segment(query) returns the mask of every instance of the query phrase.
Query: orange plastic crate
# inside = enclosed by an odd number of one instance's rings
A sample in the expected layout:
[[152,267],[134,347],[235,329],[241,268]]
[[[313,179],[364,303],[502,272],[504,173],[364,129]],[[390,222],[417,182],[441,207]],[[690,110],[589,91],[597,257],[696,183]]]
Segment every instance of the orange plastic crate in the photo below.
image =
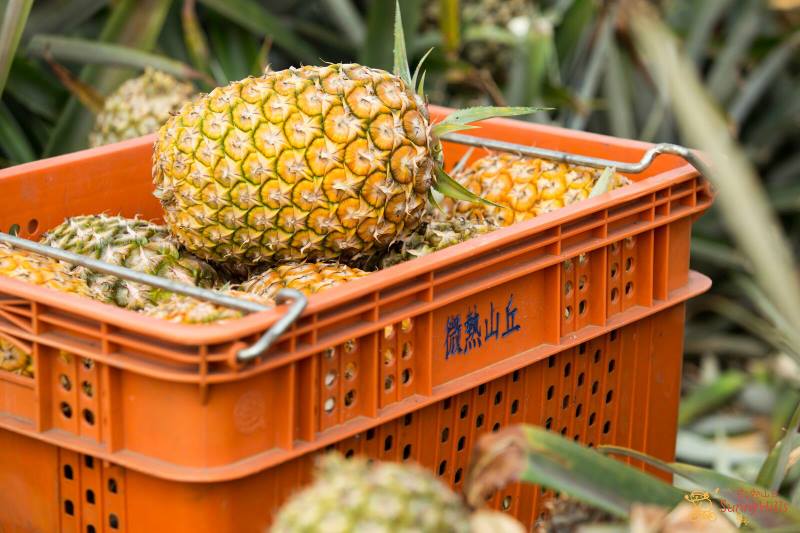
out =
[[[286,309],[279,308],[217,325],[176,325],[98,303],[0,277],[0,336],[30,348],[36,371],[33,379],[0,372],[0,428],[24,437],[23,455],[35,446],[59,457],[78,452],[126,471],[126,479],[148,480],[148,489],[137,490],[136,498],[148,498],[153,485],[173,488],[177,499],[256,487],[298,462],[307,462],[310,453],[377,428],[471,390],[625,326],[635,328],[708,288],[709,280],[688,270],[691,222],[712,204],[710,189],[694,168],[675,156],[661,156],[644,173],[630,176],[635,184],[314,295],[302,317],[267,354],[248,364],[236,363],[235,352],[256,340]],[[0,213],[0,229],[19,228],[22,237],[36,238],[68,216],[104,211],[160,219],[160,207],[151,192],[150,165],[153,136],[0,171],[0,196],[7,207]],[[651,145],[499,118],[485,123],[476,135],[610,159],[637,161]],[[651,422],[665,438],[656,454],[669,459],[675,432],[679,372],[657,375],[652,388],[666,398],[670,415]],[[668,360],[679,369],[681,326],[675,326],[658,344],[638,348],[643,365],[652,358]],[[626,380],[615,394],[631,394],[648,385]],[[559,383],[544,381],[527,389],[531,399]],[[447,160],[457,161],[465,147],[445,143]],[[627,426],[633,436],[642,432],[646,421],[633,417]],[[179,516],[207,516],[213,511],[197,506]],[[632,417],[641,406],[625,405],[619,417]],[[8,504],[0,499],[0,516]],[[433,108],[434,119],[444,110]]]
[[[673,456],[679,391],[684,305],[675,304],[662,311],[465,390],[329,445],[346,455],[361,454],[383,460],[419,462],[458,489],[463,484],[473,444],[480,434],[513,424],[526,423],[543,425],[572,438],[594,445],[610,443],[634,447],[667,460]],[[0,429],[0,525],[29,531],[96,532],[263,532],[270,522],[274,511],[293,492],[310,480],[314,454],[307,454],[232,481],[188,483],[163,478]],[[513,514],[527,524],[533,524],[541,511],[542,493],[531,485],[513,484],[495,495],[490,504]],[[700,277],[693,276],[690,284],[706,284]]]

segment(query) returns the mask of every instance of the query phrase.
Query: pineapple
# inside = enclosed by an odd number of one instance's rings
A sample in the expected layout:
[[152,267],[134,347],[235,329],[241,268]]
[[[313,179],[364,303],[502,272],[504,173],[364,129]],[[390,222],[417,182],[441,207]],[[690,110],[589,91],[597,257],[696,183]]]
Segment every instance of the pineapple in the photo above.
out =
[[314,483],[292,497],[279,512],[272,527],[272,533],[321,532],[332,533],[356,531],[412,531],[421,533],[470,532],[469,510],[459,497],[428,472],[416,466],[390,463],[369,463],[363,458],[345,459],[336,453],[324,457],[318,464]]
[[[603,171],[596,169],[506,153],[487,155],[453,177],[472,192],[504,207],[483,204],[479,205],[446,198],[442,203],[443,209],[450,215],[467,216],[474,220],[489,216],[499,224],[505,226],[520,222],[588,198]],[[617,188],[630,184],[630,179],[614,173],[610,187]]]
[[102,109],[96,117],[94,127],[89,137],[89,146],[94,147],[112,143],[156,132],[161,125],[169,118],[170,114],[178,110],[182,104],[193,97],[195,90],[191,84],[179,81],[167,73],[148,68],[143,75],[126,81],[114,92],[105,99]]
[[[43,236],[42,243],[117,265],[128,267],[134,270],[206,288],[213,287],[218,280],[217,273],[210,265],[183,251],[164,227],[140,219],[127,219],[119,216],[90,215],[72,217]],[[170,294],[160,289],[124,280],[113,276],[93,272],[79,267],[76,272],[87,280],[93,295],[96,299],[132,309],[142,309],[145,305],[159,302]]]
[[33,362],[30,354],[26,352],[7,340],[0,338],[0,370],[9,372],[27,377],[33,377]]
[[[225,294],[269,306],[275,305],[273,298],[281,288],[292,288],[309,295],[369,274],[364,271],[343,265],[318,263],[287,263],[273,267],[253,276],[242,284],[220,290]],[[175,322],[188,323],[207,323],[240,318],[243,312],[181,295],[173,294],[160,303],[147,306],[143,312],[147,315]]]
[[72,273],[69,265],[48,257],[14,248],[0,242],[0,275],[66,292],[84,296],[90,296],[90,290],[85,281]]
[[487,217],[483,220],[471,221],[461,216],[447,217],[436,215],[421,226],[419,230],[399,246],[397,250],[390,251],[382,260],[382,267],[386,268],[405,261],[411,260],[462,242],[478,235],[490,232],[500,227]]
[[[478,201],[443,172],[438,134],[468,127],[464,124],[492,116],[530,113],[530,108],[511,108],[450,115],[444,124],[431,126],[423,95],[418,95],[405,58],[398,52],[395,74],[355,64],[333,64],[271,71],[220,87],[186,105],[160,129],[154,150],[153,177],[167,225],[188,250],[206,260],[252,264],[292,260],[344,259],[374,254],[407,237],[419,226],[432,187]],[[396,17],[397,51],[404,51],[402,25]]]

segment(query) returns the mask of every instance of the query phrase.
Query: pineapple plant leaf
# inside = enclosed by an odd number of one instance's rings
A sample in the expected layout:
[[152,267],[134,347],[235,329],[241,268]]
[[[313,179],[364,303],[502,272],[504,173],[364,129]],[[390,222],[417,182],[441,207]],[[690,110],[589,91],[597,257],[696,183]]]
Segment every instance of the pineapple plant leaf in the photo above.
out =
[[0,11],[0,95],[2,95],[17,48],[22,37],[25,25],[33,3],[33,0],[22,0],[18,1],[4,2],[2,11]]
[[475,194],[454,179],[441,168],[436,167],[437,179],[435,190],[445,196],[454,200],[472,203],[478,202],[489,206],[502,209],[502,206],[487,199]]
[[406,42],[404,34],[400,5],[399,0],[396,0],[395,7],[394,36],[394,49],[393,53],[394,61],[394,74],[406,83],[407,86],[413,87],[414,85],[411,76],[406,48]]
[[529,107],[502,107],[478,106],[455,111],[446,117],[432,128],[432,132],[435,136],[439,136],[446,132],[455,131],[459,129],[468,129],[465,127],[461,127],[457,129],[450,129],[450,126],[467,126],[469,124],[490,118],[514,116],[529,114],[543,110],[545,108]]
[[797,404],[789,422],[786,427],[782,437],[775,445],[759,470],[755,483],[776,493],[780,488],[787,474],[787,467],[795,442],[794,437],[800,428],[800,403]]
[[607,192],[613,188],[613,178],[615,174],[615,169],[612,167],[606,167],[603,171],[587,197],[592,198],[598,196]]

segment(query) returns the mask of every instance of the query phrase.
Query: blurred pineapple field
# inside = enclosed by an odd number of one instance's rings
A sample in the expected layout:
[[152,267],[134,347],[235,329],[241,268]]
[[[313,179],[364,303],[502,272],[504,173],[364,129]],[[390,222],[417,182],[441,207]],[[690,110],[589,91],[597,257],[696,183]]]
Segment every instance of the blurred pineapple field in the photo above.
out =
[[[402,0],[401,5],[410,54],[416,62],[428,54],[423,68],[433,103],[449,105],[481,104],[545,106],[530,120],[653,142],[675,142],[706,150],[715,169],[711,178],[719,193],[716,207],[695,225],[692,266],[714,279],[714,290],[690,304],[678,458],[752,480],[800,401],[800,291],[796,259],[800,241],[800,0],[665,0],[649,3],[659,25],[651,27],[637,15],[637,0]],[[103,101],[126,81],[154,68],[175,78],[174,82],[197,92],[271,68],[311,63],[356,61],[371,66],[390,69],[394,0],[39,0],[0,0],[0,167],[87,148],[100,110],[118,100]],[[800,467],[786,478],[793,482],[800,478]],[[800,501],[800,488],[791,495]]]

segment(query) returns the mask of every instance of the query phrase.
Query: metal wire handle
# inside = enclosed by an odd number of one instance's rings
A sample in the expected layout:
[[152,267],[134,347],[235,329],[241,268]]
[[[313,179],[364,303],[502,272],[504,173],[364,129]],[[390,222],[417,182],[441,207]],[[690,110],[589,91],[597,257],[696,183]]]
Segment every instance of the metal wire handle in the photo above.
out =
[[[0,231],[0,241],[8,245],[128,280],[250,313],[268,310],[270,307],[209,290],[140,272],[20,238]],[[646,151],[638,162],[624,162],[586,156],[542,148],[454,133],[442,135],[442,140],[465,145],[553,160],[565,163],[599,168],[612,167],[623,173],[639,173],[647,169],[659,154],[670,154],[678,156],[689,162],[702,174],[706,174],[708,168],[702,159],[693,151],[680,145],[664,143],[655,145]],[[252,345],[237,352],[237,361],[251,360],[266,352],[279,337],[300,317],[309,302],[304,294],[294,289],[282,289],[275,297],[277,304],[293,302],[290,308]]]

